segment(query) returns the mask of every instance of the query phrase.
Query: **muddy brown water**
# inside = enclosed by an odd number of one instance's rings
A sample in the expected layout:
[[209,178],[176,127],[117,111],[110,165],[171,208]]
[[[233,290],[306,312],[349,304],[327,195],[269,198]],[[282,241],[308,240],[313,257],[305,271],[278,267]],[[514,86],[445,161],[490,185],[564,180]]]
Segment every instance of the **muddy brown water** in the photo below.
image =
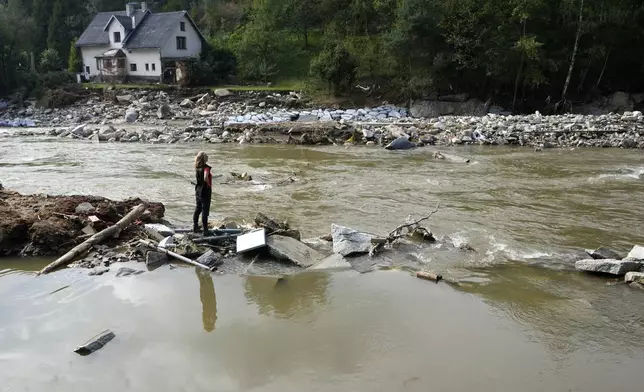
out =
[[[378,149],[330,147],[101,144],[38,138],[0,139],[0,183],[24,193],[93,194],[114,198],[137,196],[166,203],[169,220],[189,224],[192,206],[191,159],[200,147],[210,152],[216,173],[249,172],[258,183],[216,186],[213,208],[214,216],[251,220],[257,209],[288,220],[308,238],[328,233],[333,222],[384,235],[408,216],[426,214],[440,201],[440,211],[428,222],[433,232],[471,245],[477,252],[419,248],[388,259],[391,270],[360,274],[355,271],[299,274],[277,285],[274,277],[201,274],[191,268],[163,268],[142,275],[116,278],[117,265],[106,275],[91,278],[82,270],[67,270],[37,278],[31,273],[49,260],[0,260],[0,378],[3,390],[25,390],[248,391],[355,390],[366,391],[471,391],[622,391],[640,384],[644,358],[644,291],[634,290],[613,280],[575,273],[570,266],[581,248],[608,245],[625,253],[633,243],[644,243],[644,203],[644,155],[636,150],[549,150],[539,154],[527,149],[472,147],[440,150],[447,156],[469,158],[471,163],[432,160],[431,149],[392,153]],[[71,350],[106,327],[112,329],[117,337],[99,352],[82,358]],[[435,284],[410,277],[405,266],[431,269],[459,281],[460,285]],[[291,175],[299,180],[288,185],[277,184]]]

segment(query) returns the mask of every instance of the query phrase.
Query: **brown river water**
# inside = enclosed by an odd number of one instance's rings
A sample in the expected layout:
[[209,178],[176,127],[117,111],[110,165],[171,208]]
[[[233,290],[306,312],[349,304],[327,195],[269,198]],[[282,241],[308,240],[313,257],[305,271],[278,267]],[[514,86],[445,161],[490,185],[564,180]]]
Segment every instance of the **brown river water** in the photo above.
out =
[[[0,260],[0,391],[211,391],[607,391],[629,391],[641,385],[644,366],[644,292],[607,279],[577,273],[572,266],[581,249],[607,245],[625,253],[634,243],[644,244],[644,154],[637,151],[609,149],[547,150],[540,154],[528,149],[474,147],[440,149],[450,160],[433,160],[431,148],[399,153],[367,148],[281,146],[97,144],[41,138],[3,138],[0,134],[0,183],[24,193],[95,194],[117,199],[136,196],[165,203],[169,220],[189,224],[193,204],[191,159],[200,147],[209,152],[216,173],[249,172],[257,183],[216,186],[213,207],[213,216],[250,220],[258,210],[290,221],[307,238],[329,233],[332,222],[384,235],[410,215],[423,216],[440,203],[440,210],[427,223],[435,234],[470,244],[476,251],[425,249],[390,257],[388,270],[361,274],[356,271],[301,273],[279,284],[271,276],[205,275],[190,268],[162,268],[133,277],[87,276],[86,271],[71,269],[36,278],[33,273],[48,260]],[[96,353],[83,358],[72,352],[76,346],[108,327],[117,337]],[[412,265],[437,271],[461,284],[435,284],[414,278],[401,267]],[[277,184],[291,175],[299,180],[286,186]]]

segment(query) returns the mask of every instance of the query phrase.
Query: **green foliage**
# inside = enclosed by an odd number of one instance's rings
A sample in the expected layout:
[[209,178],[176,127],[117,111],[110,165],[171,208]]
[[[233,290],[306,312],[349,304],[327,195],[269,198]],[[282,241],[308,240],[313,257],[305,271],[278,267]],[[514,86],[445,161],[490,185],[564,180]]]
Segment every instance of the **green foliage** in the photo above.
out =
[[333,46],[328,46],[311,62],[311,74],[318,79],[325,82],[334,94],[348,92],[356,78],[358,65],[357,59],[341,44]]
[[68,61],[68,72],[72,73],[76,73],[82,71],[82,58],[79,51],[76,47],[77,38],[74,38],[71,43]]
[[227,83],[236,74],[237,60],[233,53],[226,49],[220,49],[207,43],[203,48],[200,58],[188,62],[187,65],[190,78],[188,84],[194,86],[207,86]]
[[39,63],[41,71],[45,72],[60,71],[62,68],[63,63],[58,52],[54,49],[46,49],[41,55],[40,61]]

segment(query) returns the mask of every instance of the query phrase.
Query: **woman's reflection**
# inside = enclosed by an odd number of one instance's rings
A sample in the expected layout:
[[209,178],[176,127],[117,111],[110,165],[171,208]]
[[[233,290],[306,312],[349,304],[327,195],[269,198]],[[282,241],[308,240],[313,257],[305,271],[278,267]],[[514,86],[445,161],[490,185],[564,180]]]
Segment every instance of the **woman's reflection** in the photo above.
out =
[[200,297],[202,304],[202,313],[203,327],[205,331],[210,332],[214,330],[217,317],[217,310],[216,297],[213,280],[210,272],[197,267],[195,269],[199,281],[200,289]]

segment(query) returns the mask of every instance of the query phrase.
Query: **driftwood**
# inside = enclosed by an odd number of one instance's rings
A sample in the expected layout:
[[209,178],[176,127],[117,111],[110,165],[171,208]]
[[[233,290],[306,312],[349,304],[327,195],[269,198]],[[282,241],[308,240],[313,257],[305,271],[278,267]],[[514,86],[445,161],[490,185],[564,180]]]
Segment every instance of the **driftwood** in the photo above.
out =
[[[389,233],[387,237],[383,238],[372,238],[372,246],[369,255],[372,256],[383,247],[391,244],[398,239],[412,233],[420,235],[425,240],[434,241],[430,231],[418,224],[428,219],[436,213],[439,209],[439,204],[437,204],[434,210],[427,215],[417,220],[399,225]],[[408,233],[403,233],[403,229],[408,229]]]
[[55,261],[43,268],[38,274],[46,274],[65,266],[72,262],[76,258],[90,250],[91,247],[108,239],[119,235],[121,231],[137,219],[145,212],[146,208],[145,204],[140,204],[131,211],[114,225],[100,232],[93,235],[84,242],[77,246]]

